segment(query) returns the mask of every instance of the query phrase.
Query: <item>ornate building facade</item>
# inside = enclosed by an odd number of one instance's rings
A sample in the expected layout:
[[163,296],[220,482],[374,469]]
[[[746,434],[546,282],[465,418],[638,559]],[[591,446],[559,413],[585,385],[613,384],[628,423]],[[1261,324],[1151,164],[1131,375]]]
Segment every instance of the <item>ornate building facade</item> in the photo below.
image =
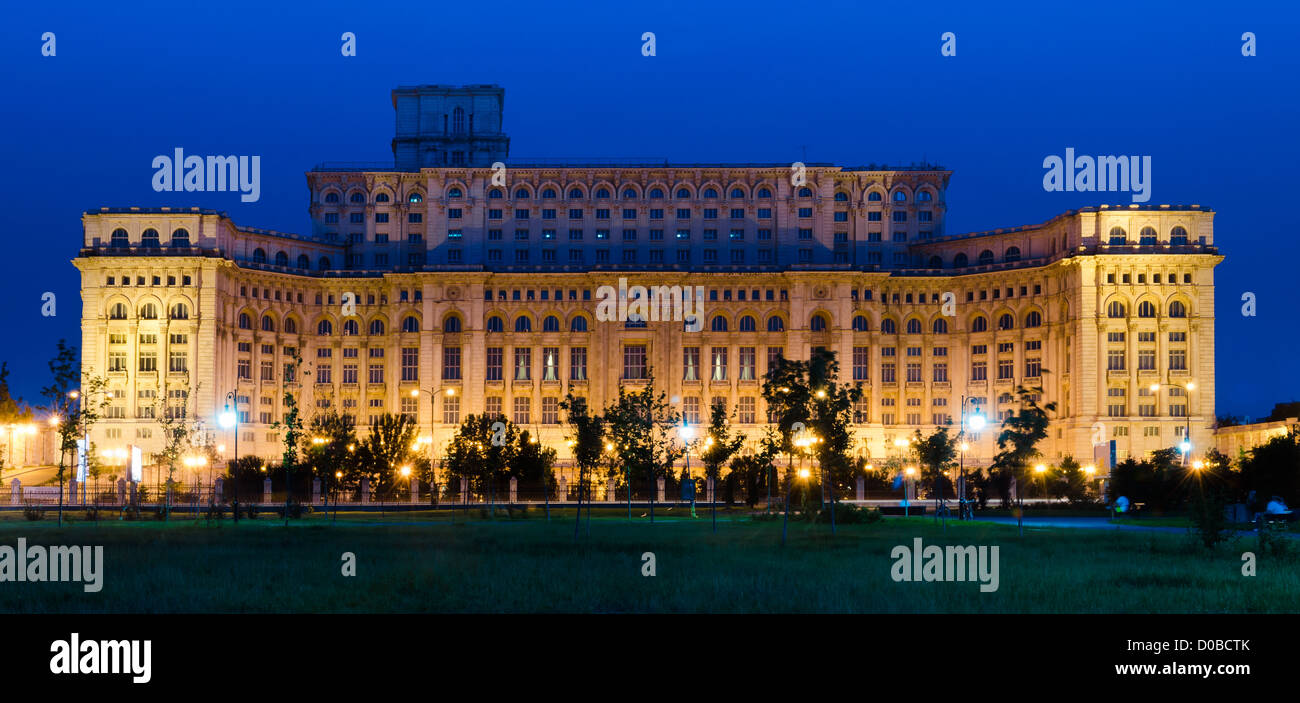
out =
[[[1210,445],[1214,411],[1214,268],[1221,259],[1213,243],[1213,211],[1199,206],[1098,206],[1062,214],[1043,224],[963,234],[945,232],[947,171],[934,167],[846,167],[827,164],[513,163],[506,154],[499,88],[422,86],[394,90],[396,166],[318,166],[307,173],[312,232],[298,236],[240,226],[220,212],[195,209],[102,208],[84,213],[84,246],[74,263],[82,273],[84,365],[109,379],[111,408],[92,436],[99,448],[158,447],[157,410],[163,399],[191,400],[219,443],[233,447],[233,434],[216,428],[215,418],[232,398],[240,416],[239,454],[279,455],[283,393],[290,389],[305,409],[333,409],[356,416],[360,426],[382,412],[411,414],[437,453],[467,413],[501,412],[567,457],[558,402],[571,390],[602,408],[625,386],[645,383],[650,373],[692,424],[707,420],[709,402],[727,402],[740,429],[755,440],[767,422],[760,380],[774,357],[806,358],[815,346],[836,351],[844,381],[861,383],[866,393],[855,411],[856,453],[890,457],[896,438],[952,422],[979,408],[990,423],[970,440],[967,464],[985,465],[996,451],[994,437],[1019,385],[1035,386],[1059,408],[1042,451],[1050,461],[1071,454],[1085,464],[1113,439],[1119,458],[1177,445],[1189,426],[1194,454]],[[698,332],[680,320],[637,322],[597,315],[602,286],[617,286],[703,288]],[[305,361],[297,376],[288,362],[295,352]]]

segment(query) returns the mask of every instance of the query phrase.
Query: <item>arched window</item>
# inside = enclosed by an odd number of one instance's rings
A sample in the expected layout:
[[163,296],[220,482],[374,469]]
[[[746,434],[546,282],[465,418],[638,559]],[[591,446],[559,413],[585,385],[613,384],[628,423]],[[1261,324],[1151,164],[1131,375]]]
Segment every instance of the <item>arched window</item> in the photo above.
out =
[[768,318],[767,323],[767,330],[770,332],[784,332],[784,322],[781,317],[773,315]]
[[488,317],[486,325],[486,331],[490,333],[498,332],[503,332],[504,328],[504,321],[502,317],[495,315]]
[[282,251],[278,251],[275,256],[275,266],[288,267],[288,254]]
[[994,256],[991,250],[984,250],[979,254],[978,261],[978,265],[988,265],[994,263]]
[[649,195],[650,199],[660,199],[664,198],[664,193],[663,189],[657,187],[651,189]]
[[946,334],[948,331],[948,325],[944,319],[936,319],[932,325],[932,330],[934,334]]
[[288,334],[297,334],[297,324],[295,318],[289,317],[284,320],[284,332]]
[[189,319],[188,305],[182,303],[176,303],[170,308],[169,315],[170,319],[175,320],[184,320]]
[[964,268],[968,266],[968,256],[964,253],[958,253],[954,258],[954,268]]
[[848,194],[842,191],[837,191],[834,195],[834,200],[837,202],[848,202],[849,198]]
[[976,317],[972,320],[971,329],[972,332],[983,332],[987,330],[987,319],[981,315]]
[[1004,256],[1004,262],[1016,262],[1020,260],[1021,254],[1018,247],[1013,246],[1006,249]]
[[575,316],[570,323],[570,332],[588,332],[588,323],[586,318],[582,316]]
[[112,305],[110,308],[108,317],[112,320],[125,320],[128,316],[128,307],[123,303],[119,302]]
[[1156,231],[1153,227],[1148,226],[1141,228],[1139,235],[1139,244],[1144,246],[1149,245],[1156,245],[1158,242],[1158,235]]
[[936,255],[929,258],[928,267],[932,269],[939,269],[943,268],[943,264],[942,257]]
[[275,323],[272,317],[268,316],[263,316],[261,320],[261,327],[262,331],[275,332]]
[[928,202],[932,201],[933,197],[929,191],[926,190],[922,190],[917,193],[916,200],[919,202]]
[[187,230],[182,228],[174,230],[171,236],[170,247],[177,249],[189,248],[191,246],[189,234]]
[[253,253],[253,263],[266,263],[266,255],[264,250],[260,248],[256,248]]
[[520,316],[515,320],[515,324],[514,326],[515,332],[531,332],[531,319],[526,316]]
[[112,231],[111,237],[110,246],[116,248],[126,248],[130,245],[128,233],[125,229],[118,228]]
[[798,197],[803,198],[810,198],[813,194],[811,189],[807,187],[801,187],[797,193]]
[[385,333],[386,325],[381,319],[375,319],[370,322],[369,327],[369,335],[382,335]]
[[423,203],[423,197],[421,193],[417,192],[412,192],[408,197],[408,202],[414,204]]
[[1025,318],[1025,328],[1036,328],[1041,326],[1042,322],[1042,315],[1037,311],[1030,311]]
[[304,270],[310,269],[310,261],[308,255],[303,254],[298,257],[297,262],[297,267]]
[[855,315],[852,320],[852,330],[856,332],[865,332],[869,330],[869,321],[867,317],[862,315]]
[[555,199],[557,196],[557,191],[553,188],[547,187],[542,192],[542,199]]
[[913,318],[908,320],[907,319],[906,328],[908,334],[920,334],[922,331],[922,325],[918,319]]
[[359,335],[359,324],[357,320],[351,319],[344,321],[342,327],[342,334],[345,336],[355,336]]
[[325,195],[324,201],[327,203],[338,203],[340,199],[338,193],[331,191]]
[[[402,332],[407,333],[418,333],[420,330],[420,323],[418,318],[413,315],[408,315],[403,319],[402,328]],[[448,323],[446,320],[444,323],[444,331],[447,331]],[[459,319],[455,317],[457,330],[459,328]]]
[[715,188],[709,187],[704,190],[703,195],[704,199],[716,199],[718,196],[718,192]]
[[759,189],[757,197],[763,199],[768,199],[772,198],[772,191],[768,188],[764,187]]
[[893,200],[900,203],[902,202],[906,202],[907,198],[906,193],[902,190],[896,190],[893,195]]
[[596,191],[595,196],[596,199],[609,199],[611,196],[611,191],[607,188],[601,187]]
[[388,194],[381,192],[375,196],[375,203],[387,203],[390,199]]
[[[444,318],[442,325],[443,332],[449,334],[460,333],[462,330],[462,320],[458,315],[450,314]],[[413,323],[418,331],[418,321],[413,316],[409,316],[407,320]]]
[[520,188],[515,191],[515,199],[530,199],[530,194],[528,190],[524,188]]
[[322,320],[318,323],[317,330],[317,334],[320,336],[328,336],[332,335],[332,323],[327,320]]
[[885,334],[897,334],[897,326],[894,320],[890,318],[884,318],[881,323],[880,327],[880,331]]
[[[152,228],[148,228],[142,232],[141,246],[146,249],[160,249],[161,245],[158,231]],[[179,246],[189,247],[188,238],[188,232],[183,237],[185,243]],[[176,247],[176,238],[173,236],[172,246]]]
[[489,191],[488,196],[489,199],[503,199],[503,193],[500,188],[494,188]]
[[452,187],[448,189],[447,196],[449,198],[462,198],[463,194],[462,190],[458,187]]
[[867,198],[869,202],[881,202],[883,198],[881,193],[877,191],[873,191],[868,194],[868,198]]
[[1170,237],[1170,245],[1184,245],[1188,244],[1188,235],[1186,229],[1181,226],[1176,226],[1171,230]]
[[240,313],[238,320],[238,328],[248,330],[252,329],[251,317],[246,313]]
[[1170,304],[1169,311],[1169,316],[1172,318],[1183,318],[1187,316],[1186,306],[1180,301],[1174,301]]
[[1143,318],[1152,318],[1156,317],[1156,307],[1149,301],[1142,301],[1138,306],[1138,317]]
[[675,198],[680,199],[687,199],[691,198],[689,189],[683,188],[679,188],[676,192]]
[[1010,314],[1004,314],[999,317],[998,328],[1001,330],[1007,330],[1014,329],[1015,322],[1014,317]]
[[331,262],[329,257],[323,256],[318,259],[318,269],[323,271],[330,270],[331,266]]
[[549,315],[543,319],[543,332],[560,332],[560,322],[557,316]]
[[622,198],[626,200],[632,200],[636,199],[637,195],[635,189],[627,188],[623,190]]
[[1111,229],[1109,233],[1109,245],[1125,245],[1127,242],[1125,230],[1121,227],[1116,226]]
[[365,204],[365,197],[363,193],[359,192],[354,192],[350,197],[350,201],[355,204]]
[[1113,319],[1124,318],[1127,316],[1126,307],[1121,301],[1113,301],[1109,303],[1107,310],[1107,316]]
[[573,188],[569,190],[568,199],[583,199],[583,192],[577,188]]
[[718,332],[724,332],[728,331],[728,322],[726,318],[718,314],[711,319],[711,331]]
[[755,332],[757,328],[756,320],[753,316],[745,315],[740,318],[738,325],[739,332]]
[[819,313],[813,315],[810,321],[810,331],[817,332],[822,332],[827,330],[828,324],[826,317]]
[[739,188],[733,188],[730,195],[731,198],[738,199],[744,198],[744,191]]

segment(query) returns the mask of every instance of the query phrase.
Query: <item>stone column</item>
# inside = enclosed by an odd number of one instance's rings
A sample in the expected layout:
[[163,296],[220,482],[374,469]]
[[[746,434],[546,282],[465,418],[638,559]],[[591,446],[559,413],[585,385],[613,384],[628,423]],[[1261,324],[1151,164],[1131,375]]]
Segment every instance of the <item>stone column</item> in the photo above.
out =
[[117,482],[117,490],[116,492],[118,504],[125,504],[127,493],[126,478],[119,478]]
[[561,476],[558,482],[558,493],[557,500],[561,502],[567,501],[567,477]]
[[511,477],[509,483],[509,501],[512,505],[518,502],[518,482],[516,477]]
[[706,502],[711,503],[715,502],[714,481],[714,477],[706,477]]
[[616,500],[616,480],[612,477],[607,480],[606,495],[605,497],[606,501],[612,502]]
[[859,475],[856,479],[856,501],[865,501],[865,477]]
[[22,492],[22,487],[19,479],[14,479],[11,484],[11,496],[10,501],[12,505],[17,505],[21,504]]
[[409,502],[413,504],[420,502],[419,501],[420,480],[413,476],[409,479],[410,495]]
[[321,504],[321,482],[319,478],[313,478],[312,485],[312,496],[311,500],[312,504]]
[[272,502],[272,484],[271,479],[268,478],[263,481],[263,502],[268,504]]
[[69,478],[68,487],[67,505],[71,505],[78,502],[78,483],[75,477]]
[[666,495],[665,478],[657,478],[657,500],[660,502],[666,502]]
[[219,504],[223,502],[224,479],[218,477],[214,483],[214,490],[215,502]]
[[370,487],[368,479],[369,478],[363,477],[360,482],[360,502],[363,504],[370,504]]
[[129,491],[129,501],[131,505],[138,505],[138,481],[128,481]]
[[468,496],[469,492],[469,482],[468,478],[460,478],[460,502],[464,504],[468,504],[469,500]]

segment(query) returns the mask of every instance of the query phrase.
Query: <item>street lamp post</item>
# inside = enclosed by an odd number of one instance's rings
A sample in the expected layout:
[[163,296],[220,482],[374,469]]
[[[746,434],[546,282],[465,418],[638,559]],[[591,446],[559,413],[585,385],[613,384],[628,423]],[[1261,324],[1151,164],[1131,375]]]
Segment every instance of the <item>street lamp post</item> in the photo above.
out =
[[690,500],[691,514],[692,518],[696,518],[695,505],[695,487],[690,472],[690,450],[695,431],[684,419],[682,424],[678,429],[678,434],[684,444],[684,452],[686,463],[685,467],[686,475],[686,481],[690,481]]
[[987,423],[977,404],[974,412],[967,418],[966,407],[971,398],[963,395],[961,401],[961,407],[960,411],[962,423],[962,428],[959,435],[963,440],[959,446],[960,452],[959,513],[959,519],[967,519],[973,517],[966,496],[966,476],[964,470],[964,453],[968,450],[969,446],[965,440],[965,435],[968,429],[973,433],[978,434]]
[[[1190,418],[1191,398],[1190,394],[1195,388],[1195,383],[1190,381],[1185,385],[1167,382],[1163,385],[1181,389],[1184,393],[1187,399],[1187,403],[1184,415],[1186,419],[1184,439],[1179,445],[1185,468],[1188,464],[1188,460],[1192,446],[1190,439]],[[1153,394],[1160,390],[1162,384],[1158,383],[1152,383],[1149,388]]]
[[238,400],[236,392],[232,390],[226,394],[226,403],[223,410],[218,419],[221,427],[228,430],[233,430],[234,435],[233,450],[233,468],[231,472],[233,488],[233,520],[237,525],[239,518],[239,511],[238,490],[239,486],[238,463],[238,450],[239,428],[237,405]]
[[439,500],[438,480],[435,453],[435,444],[433,440],[434,426],[436,422],[436,399],[441,394],[448,398],[454,397],[456,393],[456,387],[446,387],[425,391],[418,388],[410,390],[410,396],[417,399],[421,392],[425,392],[430,398],[431,413],[430,417],[429,454],[431,481],[431,493],[435,505]]

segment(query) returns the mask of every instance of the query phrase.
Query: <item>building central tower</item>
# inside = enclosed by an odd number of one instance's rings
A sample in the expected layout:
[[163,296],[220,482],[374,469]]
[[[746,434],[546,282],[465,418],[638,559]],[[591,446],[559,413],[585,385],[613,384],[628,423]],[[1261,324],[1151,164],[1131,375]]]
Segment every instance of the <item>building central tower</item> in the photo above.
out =
[[413,171],[428,167],[469,166],[490,166],[493,162],[505,160],[508,155],[509,139],[502,131],[502,118],[504,103],[504,89],[496,85],[485,84],[459,87],[436,85],[398,87],[391,92],[396,116],[395,136],[392,145],[396,170]]

